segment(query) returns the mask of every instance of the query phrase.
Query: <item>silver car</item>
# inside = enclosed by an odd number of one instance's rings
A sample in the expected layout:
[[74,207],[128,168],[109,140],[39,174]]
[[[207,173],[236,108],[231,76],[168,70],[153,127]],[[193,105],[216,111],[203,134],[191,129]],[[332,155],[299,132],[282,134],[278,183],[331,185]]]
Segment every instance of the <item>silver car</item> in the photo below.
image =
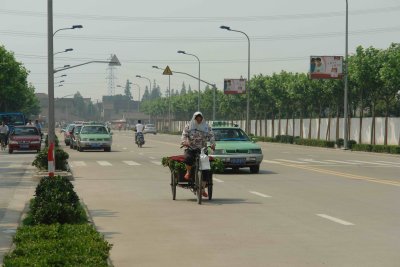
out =
[[156,134],[157,132],[156,128],[154,124],[146,124],[143,131],[144,134],[151,133]]

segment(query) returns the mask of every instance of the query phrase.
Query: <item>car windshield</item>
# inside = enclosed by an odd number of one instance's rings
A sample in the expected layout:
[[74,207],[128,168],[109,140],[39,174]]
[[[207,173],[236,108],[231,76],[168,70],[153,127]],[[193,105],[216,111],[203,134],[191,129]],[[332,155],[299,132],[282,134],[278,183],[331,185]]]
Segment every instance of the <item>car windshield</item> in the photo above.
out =
[[25,127],[23,128],[15,128],[13,134],[13,135],[18,136],[36,135],[39,135],[38,129],[35,127]]
[[107,129],[103,126],[86,126],[82,128],[80,134],[108,134],[108,133]]
[[80,132],[80,129],[83,127],[81,126],[75,126],[74,131],[75,134]]
[[155,126],[151,124],[148,124],[144,126],[147,128],[154,128]]
[[248,141],[250,140],[248,136],[246,135],[244,131],[238,128],[238,129],[231,128],[227,129],[222,129],[224,128],[218,129],[213,129],[213,130],[215,138],[215,141]]

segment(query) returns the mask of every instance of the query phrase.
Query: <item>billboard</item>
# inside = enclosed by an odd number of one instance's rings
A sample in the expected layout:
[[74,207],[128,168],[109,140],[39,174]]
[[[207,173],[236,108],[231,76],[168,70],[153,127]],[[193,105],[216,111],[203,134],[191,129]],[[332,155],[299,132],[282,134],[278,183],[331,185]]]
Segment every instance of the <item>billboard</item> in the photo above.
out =
[[310,79],[341,79],[343,76],[343,56],[310,56]]
[[241,94],[246,93],[246,86],[245,88],[246,83],[246,79],[240,78],[242,79],[224,79],[224,94]]

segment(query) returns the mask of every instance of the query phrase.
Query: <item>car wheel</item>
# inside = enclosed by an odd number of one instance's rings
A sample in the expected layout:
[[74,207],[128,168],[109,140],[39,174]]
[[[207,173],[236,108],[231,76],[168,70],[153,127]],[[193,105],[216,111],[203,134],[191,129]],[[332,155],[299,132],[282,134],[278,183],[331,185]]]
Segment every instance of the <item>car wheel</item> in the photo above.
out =
[[104,148],[104,151],[107,152],[111,152],[111,147],[107,148]]
[[257,173],[259,173],[260,165],[255,165],[257,166],[251,166],[250,168],[250,172],[254,174]]
[[12,148],[11,150],[10,148],[8,151],[9,154],[12,154],[13,152]]

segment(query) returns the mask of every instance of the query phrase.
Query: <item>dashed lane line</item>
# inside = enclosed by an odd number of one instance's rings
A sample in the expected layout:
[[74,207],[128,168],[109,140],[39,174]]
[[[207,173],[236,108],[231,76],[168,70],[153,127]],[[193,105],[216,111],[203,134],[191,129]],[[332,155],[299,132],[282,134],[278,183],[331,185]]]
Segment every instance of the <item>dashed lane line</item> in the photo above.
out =
[[353,226],[354,224],[350,222],[334,217],[324,214],[315,214],[318,216],[334,222],[347,226]]
[[138,166],[142,164],[132,161],[123,161],[124,163],[130,166]]
[[152,163],[157,165],[161,166],[162,163],[159,161],[151,161]]
[[112,164],[107,161],[96,161],[99,165],[104,166],[112,166]]
[[215,181],[219,183],[223,183],[224,181],[217,178],[213,178],[213,181]]
[[260,196],[266,198],[271,198],[271,196],[264,194],[263,194],[259,192],[253,191],[248,191],[251,193],[255,195]]

